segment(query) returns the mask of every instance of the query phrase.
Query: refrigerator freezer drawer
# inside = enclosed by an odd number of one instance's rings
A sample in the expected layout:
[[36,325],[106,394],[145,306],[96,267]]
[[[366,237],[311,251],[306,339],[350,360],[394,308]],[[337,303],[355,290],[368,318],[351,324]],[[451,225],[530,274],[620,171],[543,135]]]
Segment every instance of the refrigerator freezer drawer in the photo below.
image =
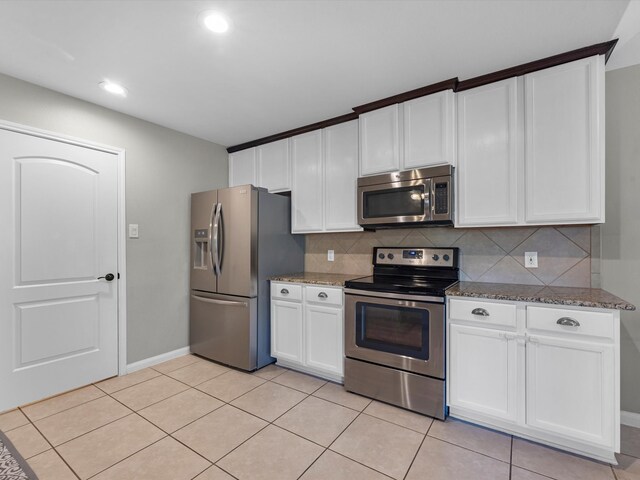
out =
[[215,361],[248,371],[257,369],[257,298],[250,298],[230,296],[197,291],[192,291],[190,303],[190,343],[192,352]]

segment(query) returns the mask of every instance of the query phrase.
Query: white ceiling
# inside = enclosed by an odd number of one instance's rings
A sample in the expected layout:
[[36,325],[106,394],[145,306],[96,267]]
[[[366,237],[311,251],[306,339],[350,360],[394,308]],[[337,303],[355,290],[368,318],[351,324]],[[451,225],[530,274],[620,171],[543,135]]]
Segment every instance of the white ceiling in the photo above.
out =
[[[351,107],[457,76],[464,79],[614,38],[629,0],[508,0],[368,1],[330,0],[194,1],[0,0],[0,72],[226,146],[233,145],[350,112]],[[200,27],[197,16],[205,10],[220,10],[232,20],[232,28],[223,36],[216,36]],[[126,99],[111,96],[96,86],[104,79],[119,81],[130,90]],[[629,38],[638,40],[636,23],[630,27],[620,26]]]

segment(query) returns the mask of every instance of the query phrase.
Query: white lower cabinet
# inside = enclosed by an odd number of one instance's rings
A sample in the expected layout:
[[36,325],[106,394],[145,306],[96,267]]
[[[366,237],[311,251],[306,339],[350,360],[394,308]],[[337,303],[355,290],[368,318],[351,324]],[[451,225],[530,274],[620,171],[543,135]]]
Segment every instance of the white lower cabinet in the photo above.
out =
[[304,310],[305,340],[305,362],[307,366],[332,373],[341,377],[343,373],[343,317],[341,308],[330,307],[315,305],[307,305]]
[[[339,382],[343,381],[344,348],[343,341],[343,295],[342,288],[277,282],[271,282],[271,355],[275,357],[279,365],[312,374],[320,377]],[[290,292],[291,297],[283,299],[282,290]],[[300,288],[303,296],[295,295]]]
[[272,355],[278,358],[285,359],[292,362],[303,362],[302,351],[302,305],[293,301],[272,299],[271,311],[272,333]]
[[614,374],[614,347],[603,343],[578,341],[542,336],[529,336],[527,346],[526,366],[527,396],[526,418],[528,425],[534,428],[581,440],[585,440],[608,447],[613,447],[614,419],[615,415],[614,398],[615,383]]
[[[586,456],[613,463],[620,446],[619,363],[619,311],[557,306],[516,302],[486,301],[457,297],[448,299],[447,339],[447,402],[450,408],[450,415]],[[512,323],[505,315],[505,306],[511,306]]]
[[450,357],[449,379],[450,404],[457,405],[500,418],[516,421],[516,403],[517,387],[516,382],[517,364],[515,335],[503,331],[485,328],[479,328],[460,325],[451,325],[449,330],[450,340],[450,348],[455,354]]

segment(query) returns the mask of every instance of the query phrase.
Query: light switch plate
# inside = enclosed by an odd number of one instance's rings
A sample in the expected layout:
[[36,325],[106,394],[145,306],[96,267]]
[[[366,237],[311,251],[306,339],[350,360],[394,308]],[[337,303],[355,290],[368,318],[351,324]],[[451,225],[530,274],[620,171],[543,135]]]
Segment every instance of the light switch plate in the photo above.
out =
[[139,228],[138,224],[129,224],[128,228],[129,234],[129,238],[139,238]]
[[334,260],[334,250],[328,250],[327,255],[327,260],[333,262]]
[[538,252],[525,252],[525,257],[524,259],[526,268],[538,268]]

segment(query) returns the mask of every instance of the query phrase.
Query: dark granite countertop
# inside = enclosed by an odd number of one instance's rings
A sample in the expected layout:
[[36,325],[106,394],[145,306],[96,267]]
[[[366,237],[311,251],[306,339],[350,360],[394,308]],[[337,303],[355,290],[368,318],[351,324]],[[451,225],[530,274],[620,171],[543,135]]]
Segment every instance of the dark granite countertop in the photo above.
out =
[[477,282],[461,282],[445,291],[447,296],[460,296],[487,299],[528,302],[533,302],[571,306],[625,310],[636,310],[635,306],[603,290],[594,288],[583,288],[506,284],[501,284]]
[[346,281],[349,280],[362,277],[364,275],[352,274],[337,274],[329,273],[307,272],[301,272],[297,273],[276,275],[268,278],[273,281],[290,282],[300,283],[344,287]]

